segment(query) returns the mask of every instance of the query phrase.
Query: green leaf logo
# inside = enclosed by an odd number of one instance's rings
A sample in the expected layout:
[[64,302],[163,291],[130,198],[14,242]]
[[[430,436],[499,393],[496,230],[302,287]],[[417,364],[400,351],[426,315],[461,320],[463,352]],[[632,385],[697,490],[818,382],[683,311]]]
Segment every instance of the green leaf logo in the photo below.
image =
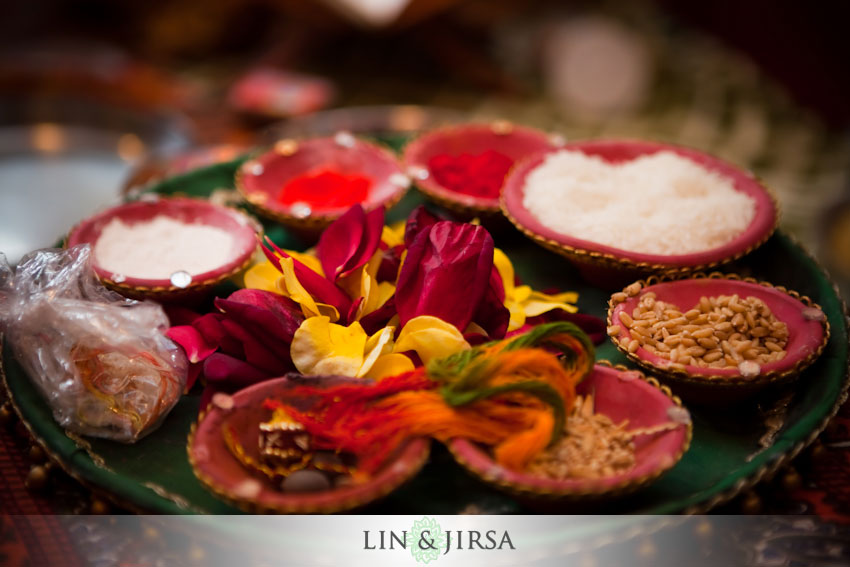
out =
[[413,558],[419,563],[426,564],[439,558],[441,551],[446,544],[446,535],[438,524],[433,518],[423,517],[422,519],[415,521],[411,530],[411,543],[410,547]]

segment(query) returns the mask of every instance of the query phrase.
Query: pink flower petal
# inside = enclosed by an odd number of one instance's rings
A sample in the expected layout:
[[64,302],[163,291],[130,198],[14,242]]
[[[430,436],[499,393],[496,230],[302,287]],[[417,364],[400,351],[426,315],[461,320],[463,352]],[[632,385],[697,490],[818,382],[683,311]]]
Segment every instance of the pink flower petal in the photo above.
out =
[[494,244],[491,236],[483,227],[447,221],[441,221],[420,231],[409,248],[399,276],[396,292],[396,305],[402,328],[412,318],[422,315],[432,315],[452,324],[459,329],[464,329],[468,326],[489,288],[492,269]]
[[218,348],[218,344],[209,342],[205,338],[196,328],[190,325],[183,325],[170,327],[166,333],[168,337],[183,348],[190,363],[196,363],[204,360]]

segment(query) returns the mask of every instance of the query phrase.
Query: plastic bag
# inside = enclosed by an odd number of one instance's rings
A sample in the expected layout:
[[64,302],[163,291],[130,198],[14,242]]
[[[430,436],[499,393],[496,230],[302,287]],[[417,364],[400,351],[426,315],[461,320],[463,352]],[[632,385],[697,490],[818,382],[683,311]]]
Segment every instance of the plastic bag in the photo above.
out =
[[161,306],[155,303],[130,300],[102,286],[91,268],[89,244],[65,250],[53,249],[38,250],[24,257],[14,272],[0,253],[0,326],[17,359],[50,405],[55,419],[63,427],[75,433],[133,443],[156,428],[177,402],[186,384],[188,364],[183,351],[163,334],[168,327],[168,320]]

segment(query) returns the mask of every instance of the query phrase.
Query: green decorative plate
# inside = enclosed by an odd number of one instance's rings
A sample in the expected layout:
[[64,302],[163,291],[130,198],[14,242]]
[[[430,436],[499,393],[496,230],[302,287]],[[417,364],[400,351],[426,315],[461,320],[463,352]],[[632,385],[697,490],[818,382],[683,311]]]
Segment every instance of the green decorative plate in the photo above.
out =
[[[828,277],[808,254],[781,231],[755,252],[725,268],[729,271],[792,288],[821,305],[829,319],[833,334],[822,356],[792,385],[763,394],[757,399],[725,409],[690,407],[694,422],[692,447],[677,466],[652,485],[630,496],[591,510],[596,513],[630,513],[653,514],[706,511],[769,476],[811,442],[825,426],[847,394],[848,328],[843,304]],[[3,353],[4,378],[18,413],[34,435],[65,470],[88,486],[130,509],[159,513],[239,513],[206,491],[192,473],[186,454],[187,435],[197,413],[198,395],[185,396],[159,429],[133,446],[69,435],[55,423],[48,408],[7,347]],[[435,443],[431,459],[422,472],[407,485],[363,511],[379,513],[424,514],[450,514],[462,512],[513,513],[526,511],[518,502],[475,481],[456,464],[446,450]],[[535,245],[515,231],[496,234],[497,243],[513,260],[519,276],[537,288],[555,287],[579,291],[581,311],[605,317],[609,292],[586,286],[566,260]],[[234,174],[240,162],[236,161],[199,170],[161,183],[152,189],[163,194],[207,195],[218,188],[232,188]],[[284,247],[297,247],[301,244],[280,226],[266,225],[266,233]],[[389,216],[389,220],[401,220],[422,198],[411,191]],[[610,342],[598,348],[598,358],[617,363],[629,363]]]

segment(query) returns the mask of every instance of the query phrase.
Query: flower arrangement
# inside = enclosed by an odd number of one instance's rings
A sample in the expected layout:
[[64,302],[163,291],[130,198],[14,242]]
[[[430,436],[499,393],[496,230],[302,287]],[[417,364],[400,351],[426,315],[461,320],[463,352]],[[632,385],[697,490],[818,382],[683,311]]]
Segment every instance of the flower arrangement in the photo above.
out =
[[367,213],[356,204],[325,230],[314,249],[304,252],[281,249],[268,239],[261,245],[266,259],[253,265],[243,276],[244,288],[214,302],[216,310],[203,315],[183,317],[167,334],[185,349],[192,364],[191,382],[202,375],[206,383],[203,405],[218,391],[232,392],[245,386],[295,370],[305,375],[338,375],[379,380],[408,373],[433,361],[527,331],[542,322],[564,320],[573,322],[600,341],[605,325],[594,317],[576,313],[576,292],[544,293],[518,283],[510,259],[495,246],[493,238],[481,225],[443,220],[419,206],[405,222],[386,227],[382,208]]

